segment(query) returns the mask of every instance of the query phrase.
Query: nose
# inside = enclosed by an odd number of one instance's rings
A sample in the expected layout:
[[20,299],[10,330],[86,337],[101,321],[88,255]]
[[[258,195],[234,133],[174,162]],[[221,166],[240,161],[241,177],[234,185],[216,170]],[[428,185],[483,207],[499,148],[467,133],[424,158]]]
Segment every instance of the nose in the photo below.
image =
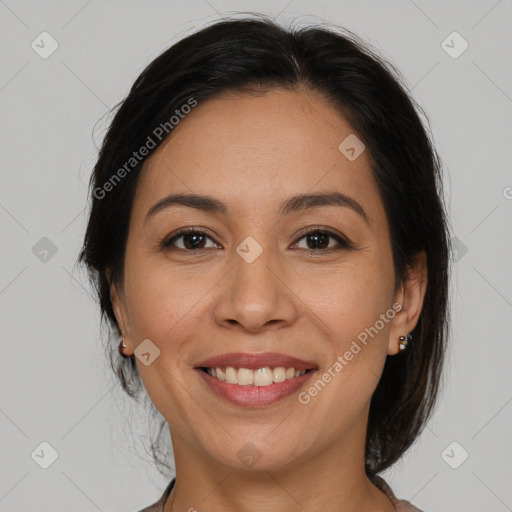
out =
[[223,326],[237,326],[248,333],[257,333],[271,326],[275,328],[288,326],[294,323],[298,316],[300,300],[294,290],[294,281],[297,282],[297,273],[287,264],[274,255],[270,249],[264,249],[258,257],[252,261],[241,256],[233,251],[233,261],[231,269],[220,283],[220,291],[215,306],[214,316],[217,323]]

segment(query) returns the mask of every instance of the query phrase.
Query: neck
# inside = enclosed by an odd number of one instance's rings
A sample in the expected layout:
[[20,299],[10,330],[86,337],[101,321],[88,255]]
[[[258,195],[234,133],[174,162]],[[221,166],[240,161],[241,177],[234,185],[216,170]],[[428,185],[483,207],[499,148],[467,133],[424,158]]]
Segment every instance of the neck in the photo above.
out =
[[362,510],[369,512],[396,512],[391,500],[367,478],[364,469],[364,446],[360,441],[350,439],[327,446],[321,452],[305,453],[285,467],[270,470],[242,469],[230,468],[219,464],[187,442],[175,431],[171,430],[176,471],[176,481],[163,512],[192,511],[208,512],[222,510],[242,510],[246,512],[260,512],[270,510],[274,512],[316,512],[354,512]]

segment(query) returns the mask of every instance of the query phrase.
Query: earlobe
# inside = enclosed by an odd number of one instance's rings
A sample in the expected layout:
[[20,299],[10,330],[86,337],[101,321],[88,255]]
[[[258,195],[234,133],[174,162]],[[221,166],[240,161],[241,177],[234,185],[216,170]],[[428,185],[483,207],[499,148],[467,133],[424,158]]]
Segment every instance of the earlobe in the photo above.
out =
[[121,293],[119,293],[118,288],[113,282],[110,286],[110,298],[111,302],[120,332],[120,337],[121,339],[119,347],[119,351],[122,356],[126,356],[130,355],[125,353],[125,349],[130,349],[130,345],[131,345],[129,333],[125,328],[125,310],[123,298]]
[[407,349],[408,345],[414,342],[410,335],[416,326],[418,322],[423,306],[427,285],[427,263],[425,251],[420,251],[413,258],[408,268],[404,281],[396,295],[395,301],[401,305],[401,309],[393,319],[391,323],[390,336],[388,350],[388,355],[394,355]]

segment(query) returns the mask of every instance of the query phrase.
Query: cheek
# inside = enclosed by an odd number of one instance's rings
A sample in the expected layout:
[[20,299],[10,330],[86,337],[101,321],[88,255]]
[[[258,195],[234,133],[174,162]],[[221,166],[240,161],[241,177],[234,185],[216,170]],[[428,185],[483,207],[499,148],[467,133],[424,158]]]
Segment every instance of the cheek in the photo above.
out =
[[[146,392],[157,409],[167,418],[174,418],[173,427],[186,430],[183,418],[187,418],[187,412],[195,403],[187,390],[189,374],[184,372],[183,361],[187,360],[190,342],[194,335],[191,329],[194,313],[202,304],[200,299],[206,295],[209,287],[199,279],[184,278],[184,273],[178,273],[165,264],[153,265],[149,257],[141,255],[126,260],[125,286],[128,310],[134,341],[136,347],[148,338],[159,350],[158,356],[147,366],[136,357],[137,367]],[[149,351],[154,350],[151,344]]]
[[178,331],[184,320],[194,309],[201,307],[201,298],[205,297],[211,285],[207,279],[199,278],[198,266],[194,269],[179,270],[164,262],[160,261],[156,264],[146,255],[142,254],[126,260],[126,279],[125,284],[128,307],[136,344],[143,339],[148,338],[154,341],[158,345],[173,337],[175,325]]
[[330,328],[332,336],[339,337],[340,341],[345,341],[356,336],[366,328],[372,325],[390,308],[393,295],[393,283],[394,277],[392,267],[384,256],[380,258],[375,251],[369,251],[354,258],[346,264],[320,272],[311,273],[309,277],[304,280],[301,286],[302,296],[309,306],[324,322]]
[[395,313],[392,307],[393,275],[385,261],[368,252],[363,258],[326,275],[317,274],[315,279],[307,280],[308,284],[302,291],[308,307],[320,321],[316,323],[323,332],[324,365],[317,378],[329,382],[324,385],[314,380],[301,399],[310,403],[318,416],[327,410],[332,421],[327,422],[323,436],[339,436],[340,424],[347,426],[354,417],[365,410],[377,385],[386,359],[390,322]]

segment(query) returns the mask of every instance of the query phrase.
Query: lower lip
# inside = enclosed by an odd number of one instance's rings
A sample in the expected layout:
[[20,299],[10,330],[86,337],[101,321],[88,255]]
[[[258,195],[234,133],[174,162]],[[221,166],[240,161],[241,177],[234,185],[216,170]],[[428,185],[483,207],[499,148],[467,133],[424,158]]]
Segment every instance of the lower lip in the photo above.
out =
[[214,392],[236,405],[248,407],[256,407],[270,405],[291,395],[299,390],[316,370],[311,370],[301,376],[277,383],[273,383],[267,386],[243,385],[231,384],[211,376],[203,370],[197,368],[195,369]]

